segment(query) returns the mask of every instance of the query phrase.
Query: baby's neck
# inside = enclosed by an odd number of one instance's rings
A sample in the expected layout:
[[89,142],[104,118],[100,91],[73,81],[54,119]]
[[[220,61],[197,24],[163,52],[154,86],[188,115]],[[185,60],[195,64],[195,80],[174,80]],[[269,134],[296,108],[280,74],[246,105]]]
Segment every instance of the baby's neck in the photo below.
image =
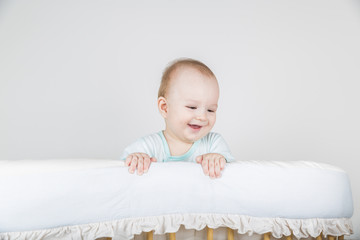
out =
[[187,143],[178,139],[165,131],[163,131],[165,138],[169,147],[170,155],[173,156],[180,156],[184,154],[189,151],[193,144],[194,143]]

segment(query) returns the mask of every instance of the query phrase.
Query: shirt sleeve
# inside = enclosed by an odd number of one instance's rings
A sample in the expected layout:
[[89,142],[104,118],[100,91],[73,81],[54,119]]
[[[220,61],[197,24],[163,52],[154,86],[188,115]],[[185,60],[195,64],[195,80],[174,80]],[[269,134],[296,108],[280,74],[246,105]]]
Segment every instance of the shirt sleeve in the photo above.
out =
[[233,157],[229,148],[223,137],[220,134],[211,132],[209,135],[209,139],[210,147],[209,152],[212,153],[216,153],[220,154],[224,156],[227,162],[232,162],[234,161],[234,157]]
[[148,154],[151,157],[153,157],[154,153],[153,148],[151,145],[149,145],[145,138],[140,138],[133,143],[126,147],[123,152],[120,159],[122,160],[126,160],[127,156],[133,153],[139,152]]

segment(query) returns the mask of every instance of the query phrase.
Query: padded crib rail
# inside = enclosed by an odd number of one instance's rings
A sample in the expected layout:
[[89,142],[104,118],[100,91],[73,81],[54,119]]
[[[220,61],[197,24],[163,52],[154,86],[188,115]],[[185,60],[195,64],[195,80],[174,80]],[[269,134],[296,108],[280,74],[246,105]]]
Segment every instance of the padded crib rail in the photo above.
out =
[[141,176],[129,173],[122,161],[112,160],[77,159],[65,160],[24,160],[0,161],[0,239],[75,239],[80,236],[84,239],[94,239],[102,237],[110,237],[114,239],[132,239],[136,233],[148,232],[148,239],[152,239],[152,234],[170,234],[169,239],[175,239],[175,234],[182,225],[187,229],[201,230],[207,227],[210,240],[213,228],[228,227],[229,240],[233,238],[234,232],[241,234],[264,234],[265,240],[272,235],[278,239],[283,236],[301,238],[335,237],[353,234],[351,219],[353,206],[350,183],[346,172],[334,166],[312,162],[241,161],[227,164],[220,179],[211,179],[204,175],[199,164],[183,162],[169,163],[153,163],[148,173]]

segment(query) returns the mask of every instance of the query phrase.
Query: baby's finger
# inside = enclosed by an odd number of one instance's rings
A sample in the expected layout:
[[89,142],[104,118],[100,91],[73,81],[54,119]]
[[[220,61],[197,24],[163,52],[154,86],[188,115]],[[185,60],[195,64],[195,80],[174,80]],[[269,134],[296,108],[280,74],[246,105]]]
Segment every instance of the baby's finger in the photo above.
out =
[[148,172],[148,171],[151,161],[149,156],[146,156],[144,159],[144,171],[145,173]]
[[139,156],[138,157],[137,170],[137,174],[140,175],[142,175],[144,171],[144,159],[141,155]]
[[217,178],[221,176],[220,162],[220,158],[216,158],[218,159],[215,159],[215,169],[214,167],[215,177]]
[[132,157],[131,153],[130,155],[128,155],[125,162],[125,166],[129,166],[131,162],[132,158]]
[[130,163],[129,171],[130,173],[134,173],[136,169],[137,163],[137,156],[132,156],[131,165]]
[[203,159],[201,163],[203,170],[204,173],[207,177],[209,175],[208,162],[208,160],[207,159]]
[[153,157],[150,158],[151,162],[157,162],[157,159]]
[[221,157],[220,162],[220,170],[223,170],[225,168],[226,160],[224,157]]
[[203,155],[200,155],[196,157],[196,161],[197,163],[201,163],[203,159]]
[[214,160],[213,158],[209,160],[209,175],[211,178],[215,178],[215,168],[214,170],[215,166]]

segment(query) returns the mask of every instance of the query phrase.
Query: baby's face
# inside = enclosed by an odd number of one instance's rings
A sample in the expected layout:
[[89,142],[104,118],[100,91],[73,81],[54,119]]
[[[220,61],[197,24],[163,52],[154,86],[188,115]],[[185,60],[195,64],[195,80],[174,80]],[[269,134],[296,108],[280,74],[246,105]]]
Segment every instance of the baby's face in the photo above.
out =
[[177,138],[177,139],[187,143],[192,143],[198,140],[208,134],[215,124],[216,118],[216,111],[218,106],[219,90],[218,84],[216,79],[205,75],[195,69],[187,67],[187,68],[178,69],[171,80],[166,99],[167,101],[167,113],[165,118],[166,124],[166,132]]

